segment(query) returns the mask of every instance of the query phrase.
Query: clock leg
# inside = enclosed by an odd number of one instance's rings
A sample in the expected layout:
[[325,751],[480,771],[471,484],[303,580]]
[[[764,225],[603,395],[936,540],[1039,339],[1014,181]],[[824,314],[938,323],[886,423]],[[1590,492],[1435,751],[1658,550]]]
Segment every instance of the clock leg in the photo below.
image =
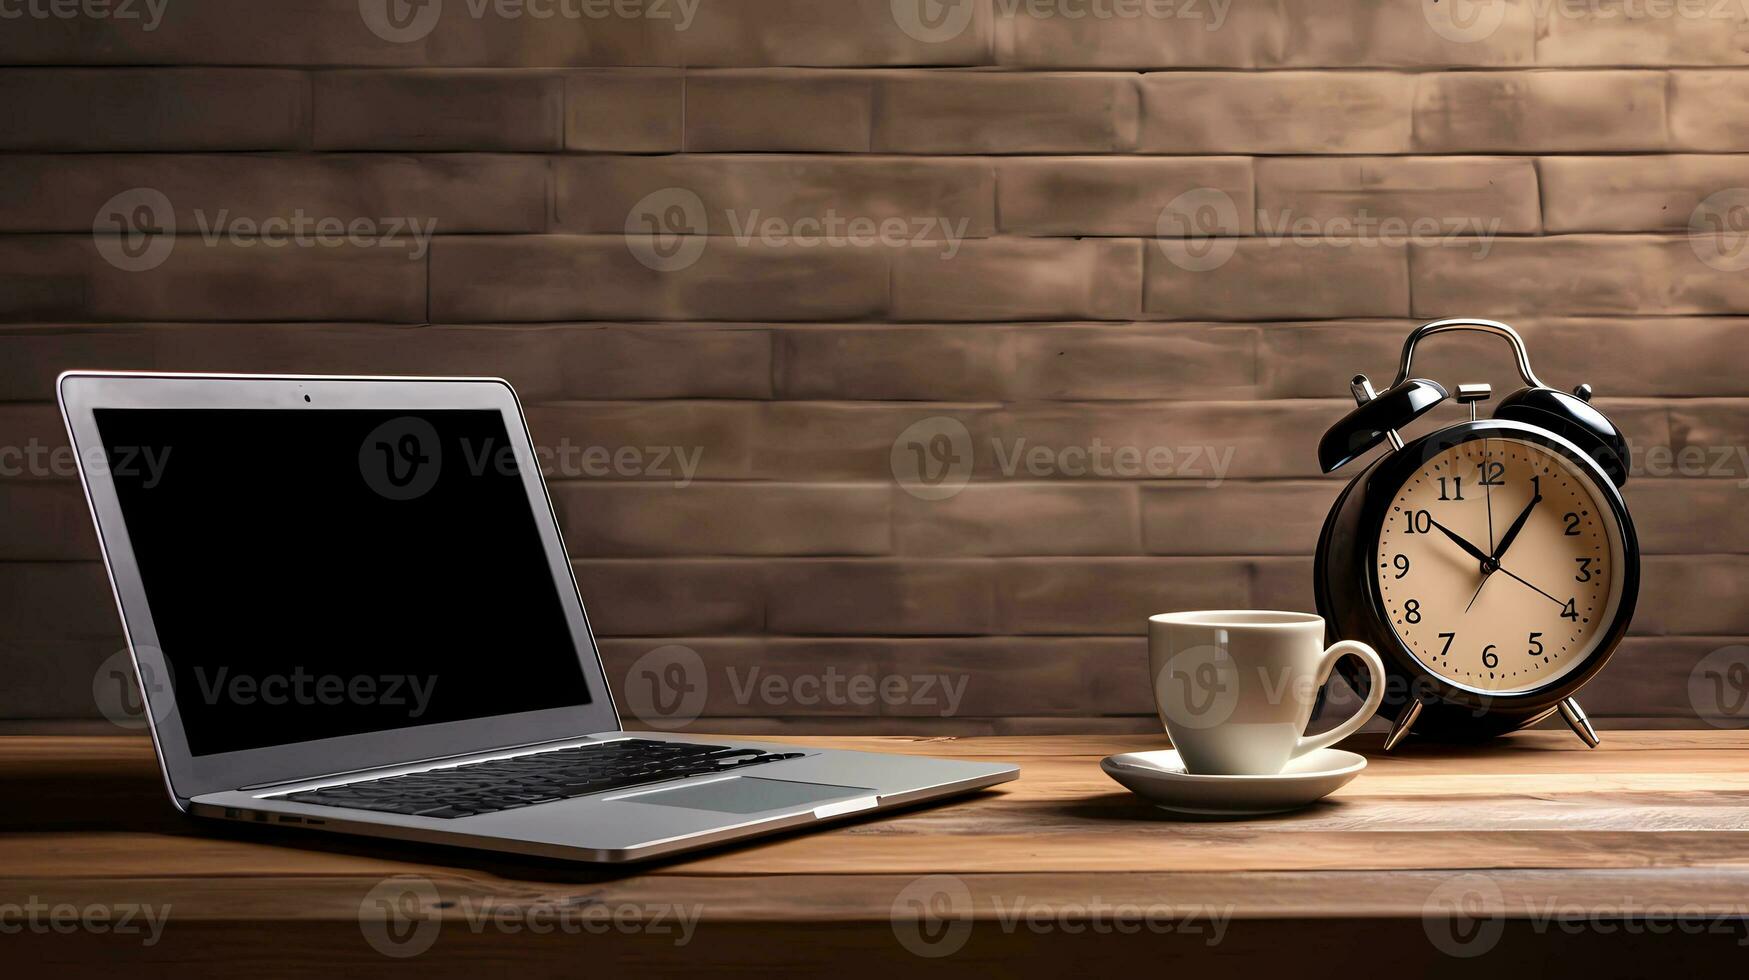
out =
[[1600,743],[1600,739],[1585,713],[1574,698],[1569,697],[1559,702],[1559,709],[1563,718],[1580,738],[1590,747],[1595,747]]
[[1392,750],[1409,732],[1422,713],[1424,705],[1420,700],[1410,700],[1394,723],[1392,730],[1387,737],[1383,747],[1386,752]]

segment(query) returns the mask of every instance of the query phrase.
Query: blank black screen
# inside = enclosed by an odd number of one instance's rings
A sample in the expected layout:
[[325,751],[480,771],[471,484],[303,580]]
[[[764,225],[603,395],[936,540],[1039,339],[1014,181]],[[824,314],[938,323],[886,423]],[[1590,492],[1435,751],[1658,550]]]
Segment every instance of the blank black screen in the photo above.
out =
[[500,413],[493,410],[394,410],[97,409],[94,413],[192,754],[201,755],[587,703],[590,697],[564,611]]

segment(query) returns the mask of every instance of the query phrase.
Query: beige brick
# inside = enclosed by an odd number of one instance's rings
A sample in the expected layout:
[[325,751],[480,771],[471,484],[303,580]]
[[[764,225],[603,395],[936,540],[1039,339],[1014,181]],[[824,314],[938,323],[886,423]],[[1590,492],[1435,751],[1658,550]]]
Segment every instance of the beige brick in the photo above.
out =
[[1417,76],[1414,86],[1414,150],[1424,152],[1607,152],[1663,149],[1666,145],[1665,75],[1648,71],[1565,71],[1561,72],[1452,72]]
[[[145,2],[103,6],[104,16],[80,16],[76,22],[59,15],[14,16],[0,42],[0,59],[5,63],[125,65],[202,64],[251,65],[341,65],[414,63],[426,56],[425,44],[394,44],[375,35],[360,17],[360,5],[339,0],[290,0],[254,9],[222,0],[180,0],[172,5],[159,4],[160,15],[155,16]],[[74,6],[57,8],[76,15],[100,9]],[[456,28],[465,16],[453,11],[448,19]],[[35,10],[52,11],[51,5],[39,5]]]
[[1001,230],[1014,234],[1040,236],[1155,236],[1169,208],[1180,221],[1195,221],[1195,192],[1213,188],[1228,195],[1238,205],[1233,211],[1238,221],[1222,222],[1219,215],[1211,226],[1190,225],[1210,234],[1241,235],[1252,233],[1252,163],[1246,158],[1006,158],[995,163]]
[[[1749,395],[1749,376],[1731,359],[1717,356],[1737,341],[1746,326],[1734,319],[1665,317],[1624,319],[1514,318],[1512,324],[1524,337],[1536,372],[1548,383],[1564,389],[1585,381],[1603,396],[1675,395]],[[1366,373],[1381,387],[1394,377],[1404,338],[1417,322],[1395,321],[1274,324],[1263,331],[1259,361],[1264,373],[1264,393],[1275,398],[1342,397],[1353,373]],[[1523,384],[1512,364],[1510,351],[1502,341],[1480,334],[1448,334],[1417,355],[1416,373],[1455,383],[1478,381],[1492,384],[1496,401]]]
[[104,567],[100,562],[0,562],[0,634],[7,638],[0,646],[0,668],[10,680],[0,687],[0,718],[67,718],[96,716],[92,692],[97,670],[109,656],[126,647]]
[[1741,727],[1741,718],[1724,709],[1731,707],[1703,692],[1698,700],[1691,695],[1691,676],[1709,654],[1724,647],[1744,645],[1743,637],[1629,637],[1616,651],[1606,668],[1587,684],[1579,696],[1591,717],[1634,718],[1633,727],[1650,727],[1644,719],[1664,721],[1668,726],[1682,728],[1698,727],[1702,718],[1723,728]]
[[227,324],[39,325],[0,327],[0,400],[53,400],[55,376],[69,364],[99,364],[117,370],[170,370],[256,373],[486,375],[509,379],[525,403],[565,399],[770,398],[770,339],[767,331],[734,326],[624,325],[401,326],[381,324]]
[[914,326],[845,327],[811,326],[780,330],[773,336],[773,373],[777,397],[799,399],[976,401],[996,398],[1004,385],[1006,336],[1001,330]]
[[872,146],[874,76],[862,72],[749,70],[688,72],[685,84],[685,148],[692,152],[759,151],[825,152],[867,152]]
[[[1723,477],[1749,491],[1749,399],[1681,399],[1665,402],[1670,431],[1669,439],[1635,446],[1635,471],[1649,476],[1672,476],[1688,478]],[[1660,446],[1668,446],[1668,454],[1658,450]]]
[[953,561],[833,560],[780,561],[766,566],[768,631],[780,634],[852,635],[958,635],[998,633],[996,607],[997,563],[980,560]]
[[1517,234],[1538,232],[1541,228],[1536,164],[1529,159],[1474,157],[1430,158],[1348,157],[1340,158],[1271,158],[1257,161],[1257,208],[1277,220],[1306,217],[1319,221],[1395,221],[1409,227],[1426,226],[1435,237],[1461,229],[1464,233]]
[[1409,308],[1409,272],[1405,245],[1374,238],[1363,239],[1344,229],[1331,229],[1331,237],[1302,237],[1290,228],[1285,233],[1277,229],[1269,239],[1210,239],[1189,243],[1161,240],[1145,243],[1147,274],[1145,309],[1150,317],[1178,319],[1265,320],[1304,317],[1402,316]]
[[684,106],[687,83],[681,72],[664,70],[587,70],[566,73],[564,80],[564,147],[574,151],[617,152],[677,152],[684,148]]
[[155,154],[143,155],[72,155],[19,155],[0,158],[0,230],[15,232],[88,232],[106,201],[132,188],[147,187],[162,192],[174,208],[177,228],[187,235],[228,218],[303,221],[313,237],[321,220],[410,219],[443,233],[545,231],[548,176],[546,162],[532,157],[474,154],[450,154],[419,157],[371,155],[265,156]]
[[909,248],[892,256],[892,317],[902,320],[961,320],[974,321],[1108,319],[1133,319],[1140,311],[1142,262],[1140,241],[1109,239],[1055,240],[1031,239],[965,240],[953,254],[937,247]]
[[1225,400],[1254,398],[1257,390],[1256,328],[1215,324],[1136,324],[1022,328],[1008,332],[1011,366],[1005,374],[1007,396],[1012,399],[1167,400]]
[[1139,552],[1139,515],[1135,486],[1016,483],[997,484],[969,484],[945,499],[920,499],[900,488],[893,491],[893,527],[896,550],[903,555],[961,557],[1035,555],[1131,555]]
[[[912,8],[886,0],[840,0],[828,4],[812,0],[707,0],[699,7],[696,21],[678,36],[687,66],[738,66],[984,65],[990,63],[990,6],[985,2],[949,8],[939,34],[929,32]],[[970,16],[960,20],[953,15],[964,8]]]
[[1313,612],[1317,610],[1314,592],[1314,560],[1308,557],[1266,557],[1250,561],[1252,608]]
[[[1679,456],[1671,460],[1672,477],[1654,478],[1635,476],[1623,490],[1629,510],[1634,519],[1642,551],[1647,554],[1749,554],[1749,483],[1743,470],[1749,450],[1744,435],[1739,435],[1739,446],[1708,447],[1704,453],[1691,453],[1678,469]],[[1727,474],[1723,478],[1703,475],[1708,473]]]
[[924,720],[1023,714],[1085,721],[1085,717],[1152,711],[1145,644],[1132,637],[738,638],[610,639],[601,645],[609,682],[619,692],[638,658],[657,647],[676,642],[695,650],[707,667],[703,686],[706,697],[701,719],[685,730],[719,732],[722,718],[766,719],[804,717],[866,724],[881,717],[900,719],[913,726]]
[[[634,401],[630,402],[572,402],[527,406],[528,425],[548,479],[635,480],[657,484],[675,482],[673,475],[650,472],[655,462],[647,447],[680,449],[693,459],[694,478],[702,480],[748,479],[756,474],[749,463],[759,408],[753,403],[726,401]],[[619,454],[628,449],[634,454],[622,462]]]
[[411,71],[335,71],[313,75],[314,146],[326,150],[490,150],[521,151],[557,150],[564,146],[565,80],[560,76],[542,73],[419,70]]
[[1749,609],[1736,599],[1749,568],[1749,557],[1738,555],[1650,556],[1644,562],[1641,592],[1632,631],[1642,635],[1655,632],[1660,635],[1749,635]]
[[1687,231],[1700,204],[1712,194],[1749,185],[1749,163],[1734,155],[1703,156],[1667,155],[1663,156],[1552,157],[1537,161],[1545,185],[1544,204],[1549,232]]
[[1510,0],[1499,5],[1499,21],[1481,23],[1488,33],[1470,41],[1444,21],[1452,40],[1438,34],[1429,21],[1445,8],[1371,0],[1299,0],[1272,2],[1113,5],[1104,9],[1135,12],[1120,16],[1070,16],[1088,7],[1073,0],[1043,3],[1015,5],[1013,15],[997,17],[997,55],[1002,64],[1033,67],[1176,68],[1378,67],[1448,65],[1502,67],[1532,64],[1534,52],[1532,6],[1529,0]]
[[665,272],[649,267],[634,256],[624,236],[545,236],[438,239],[432,250],[432,318],[442,321],[466,322],[589,319],[754,320],[856,319],[881,313],[887,302],[887,253],[870,248],[807,248],[791,244],[769,245],[756,241],[741,246],[733,238],[708,237],[692,266]]
[[[1003,65],[1032,68],[1152,68],[1175,67],[1247,68],[1279,66],[1289,44],[1290,25],[1279,2],[1105,5],[1097,8],[1072,0],[1031,0],[1022,3],[998,4],[995,26],[997,60]],[[1089,15],[1092,10],[1105,10],[1105,16]]]
[[0,101],[9,107],[7,125],[0,127],[0,148],[8,150],[71,151],[291,150],[307,145],[310,125],[309,81],[304,72],[275,70],[153,68],[147,69],[42,69],[12,68],[0,73]]
[[581,559],[572,562],[580,594],[587,609],[592,630],[598,636],[732,635],[758,633],[765,627],[764,567],[758,563],[738,560],[660,560],[638,559],[609,560]]
[[1162,72],[1141,77],[1142,116],[1140,149],[1154,153],[1398,153],[1410,150],[1412,83],[1410,77],[1382,72],[1315,72],[1289,71],[1252,74],[1220,72]]
[[1002,400],[1220,400],[1256,397],[1256,327],[1201,324],[1091,323],[980,328],[918,326],[829,328],[812,326],[782,330],[777,336],[775,369],[781,398],[975,401]]
[[95,561],[101,559],[89,509],[79,483],[71,480],[18,479],[9,475],[21,467],[27,457],[0,450],[0,509],[8,518],[0,524],[0,561]]
[[125,271],[102,258],[91,236],[10,236],[0,240],[0,282],[0,319],[119,321],[124,320],[241,319],[262,316],[265,310],[279,320],[324,320],[349,319],[409,322],[425,319],[426,263],[408,259],[415,244],[401,235],[408,247],[271,247],[250,239],[236,243],[227,238],[209,245],[197,234],[180,236],[163,264],[146,271]]
[[1014,634],[1146,635],[1148,616],[1174,610],[1240,608],[1252,607],[1252,564],[1242,559],[1188,558],[1036,558],[1006,560],[997,567],[998,587],[1002,631]]
[[1539,49],[1535,22],[1536,0],[1495,0],[1471,7],[1400,3],[1388,0],[1283,0],[1280,11],[1287,31],[1285,64],[1310,67],[1339,67],[1358,66],[1423,68],[1437,66],[1488,67],[1493,68],[1531,65]]
[[622,233],[629,217],[649,195],[679,188],[697,195],[704,206],[705,226],[693,230],[731,238],[762,237],[772,231],[784,237],[817,236],[829,241],[883,235],[896,242],[989,236],[994,230],[994,178],[988,163],[972,160],[872,157],[837,159],[808,156],[690,155],[660,158],[612,156],[573,157],[555,161],[558,228],[575,233]]
[[977,462],[990,437],[993,405],[900,403],[776,402],[760,407],[750,455],[752,471],[764,478],[803,481],[834,480],[895,481],[894,450],[901,437],[916,423],[943,417],[956,420],[966,428]]
[[1538,19],[1537,62],[1550,67],[1605,65],[1660,67],[1675,65],[1737,65],[1749,63],[1749,51],[1743,40],[1749,29],[1749,10],[1732,0],[1673,0],[1667,3],[1548,3]]
[[1144,548],[1149,553],[1167,555],[1308,555],[1314,553],[1321,527],[1342,485],[1336,481],[1228,482],[1216,488],[1182,482],[1142,487],[1142,515]]
[[684,461],[661,460],[659,464],[675,472],[675,479],[633,484],[595,484],[573,481],[551,485],[566,540],[573,553],[591,557],[884,555],[891,551],[890,487],[883,485],[791,485],[696,483],[686,481]]
[[1031,73],[1018,74],[897,72],[880,77],[876,100],[872,148],[880,152],[925,153],[1101,153],[1130,151],[1137,147],[1139,103],[1135,82],[1128,76],[1105,74]]
[[77,460],[71,449],[65,427],[54,403],[0,403],[0,478],[9,483],[34,481],[73,482],[79,479]]
[[976,452],[976,479],[1004,478],[1002,463],[1040,446],[1057,455],[1067,448],[1103,448],[1118,468],[1117,450],[1124,450],[1123,466],[1137,478],[1184,480],[1215,487],[1231,479],[1254,477],[1302,477],[1318,475],[1315,448],[1317,435],[1351,409],[1351,400],[1262,402],[1044,403],[1013,406],[975,424],[969,423]]
[[1483,258],[1467,247],[1415,246],[1411,255],[1415,313],[1435,317],[1460,309],[1472,315],[1561,313],[1570,314],[1725,314],[1740,311],[1749,303],[1749,283],[1740,274],[1706,264],[1696,252],[1696,244],[1683,237],[1573,235],[1542,239],[1498,239]]
[[1749,150],[1749,77],[1742,71],[1675,71],[1668,73],[1669,125],[1669,143],[1672,150],[1734,152]]

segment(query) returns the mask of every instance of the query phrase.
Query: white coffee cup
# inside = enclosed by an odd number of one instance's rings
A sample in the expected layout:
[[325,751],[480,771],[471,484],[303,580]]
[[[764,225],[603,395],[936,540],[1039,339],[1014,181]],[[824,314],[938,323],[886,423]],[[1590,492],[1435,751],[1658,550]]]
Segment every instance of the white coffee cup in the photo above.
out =
[[[1325,623],[1321,617],[1304,613],[1252,610],[1171,612],[1150,617],[1150,668],[1159,715],[1174,746],[1189,772],[1197,774],[1268,775],[1280,773],[1290,760],[1340,741],[1360,728],[1379,708],[1385,687],[1384,667],[1377,653],[1364,643],[1346,640],[1324,647]],[[1304,735],[1317,695],[1338,660],[1352,654],[1364,662],[1372,677],[1365,704],[1354,716],[1320,735]]]

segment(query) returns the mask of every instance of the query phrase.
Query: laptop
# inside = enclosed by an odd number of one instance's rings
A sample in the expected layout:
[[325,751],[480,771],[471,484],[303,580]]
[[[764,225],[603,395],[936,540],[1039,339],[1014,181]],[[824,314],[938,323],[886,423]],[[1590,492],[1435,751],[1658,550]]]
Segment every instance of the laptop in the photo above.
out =
[[126,633],[161,769],[176,807],[198,817],[410,840],[592,862],[643,860],[967,792],[1016,778],[1018,767],[623,729],[518,400],[504,380],[67,372],[58,381],[59,398]]

